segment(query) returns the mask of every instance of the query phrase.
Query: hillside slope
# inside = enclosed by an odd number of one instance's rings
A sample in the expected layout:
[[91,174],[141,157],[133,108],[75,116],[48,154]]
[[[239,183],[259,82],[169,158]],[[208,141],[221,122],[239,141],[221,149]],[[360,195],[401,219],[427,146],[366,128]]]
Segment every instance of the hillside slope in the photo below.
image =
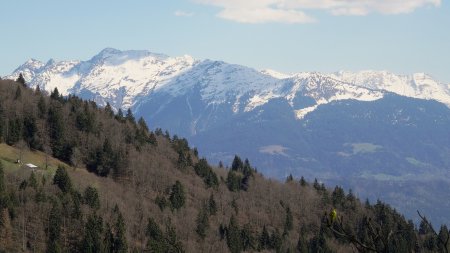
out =
[[[312,184],[289,177],[285,183],[265,179],[247,162],[236,156],[229,169],[211,168],[206,161],[197,157],[197,150],[191,150],[186,140],[158,130],[151,132],[144,121],[135,119],[130,111],[126,115],[114,114],[109,107],[99,109],[95,103],[81,100],[73,96],[65,98],[54,91],[50,97],[11,81],[0,81],[0,140],[10,145],[1,144],[0,167],[0,208],[2,212],[0,226],[0,250],[7,252],[144,252],[239,252],[243,251],[310,252],[348,252],[357,249],[363,251],[373,248],[378,251],[410,252],[414,249],[430,252],[437,250],[442,244],[429,242],[440,242],[423,221],[420,231],[414,229],[414,225],[384,203],[378,202],[374,205],[360,203],[353,193],[346,193],[338,187],[331,191],[316,181]],[[46,156],[43,151],[61,159],[56,173],[42,168],[35,171],[11,163],[21,152],[24,164],[32,160],[40,165]],[[448,235],[448,228],[442,226],[440,237]]]

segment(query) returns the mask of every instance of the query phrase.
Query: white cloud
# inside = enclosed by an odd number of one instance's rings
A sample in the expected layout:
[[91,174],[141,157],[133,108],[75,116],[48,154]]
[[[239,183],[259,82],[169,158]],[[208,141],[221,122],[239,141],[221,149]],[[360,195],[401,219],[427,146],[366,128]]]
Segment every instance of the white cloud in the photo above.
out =
[[372,13],[377,13],[389,15],[409,13],[419,8],[426,7],[440,7],[442,0],[192,0],[192,1],[203,4],[215,6],[221,8],[217,15],[219,17],[237,22],[248,23],[266,23],[270,22],[287,23],[310,23],[316,21],[313,17],[308,15],[308,11],[315,11],[319,10],[324,11],[336,16],[363,16]]
[[195,13],[189,12],[184,11],[178,10],[174,12],[174,15],[178,17],[192,17],[194,14]]
[[263,8],[259,9],[225,9],[218,14],[219,17],[226,19],[243,23],[250,23],[254,24],[263,23],[277,22],[286,23],[308,23],[315,22],[314,18],[308,16],[304,13],[300,11],[294,10],[287,10],[268,8]]

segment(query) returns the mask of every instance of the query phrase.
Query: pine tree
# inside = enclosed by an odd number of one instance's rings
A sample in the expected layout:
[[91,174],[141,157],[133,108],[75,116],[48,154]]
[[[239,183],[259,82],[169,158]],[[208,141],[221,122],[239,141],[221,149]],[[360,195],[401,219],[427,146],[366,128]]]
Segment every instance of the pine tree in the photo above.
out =
[[226,181],[227,185],[229,190],[235,192],[239,191],[241,188],[241,183],[242,177],[232,170],[231,169],[228,173]]
[[102,236],[103,232],[103,223],[102,218],[96,215],[92,215],[90,216],[89,216],[87,221],[85,225],[83,242],[82,243],[83,252],[90,253],[102,252],[103,246]]
[[105,111],[108,116],[113,117],[114,115],[114,111],[113,111],[111,106],[108,101],[105,107]]
[[173,209],[180,209],[185,203],[185,194],[183,185],[177,180],[175,184],[172,187],[170,195],[169,200],[171,203],[172,210]]
[[144,120],[141,116],[138,121],[138,123],[139,127],[145,131],[147,134],[149,131],[149,129],[145,120]]
[[135,124],[135,118],[130,108],[128,108],[126,116],[126,120],[127,120],[131,123]]
[[36,137],[38,129],[37,125],[36,120],[33,115],[28,115],[24,118],[23,127],[23,138],[31,149],[38,149],[42,146],[41,145]]
[[293,181],[294,179],[291,173],[286,179],[286,181],[284,182],[288,183]]
[[164,235],[158,224],[155,222],[153,218],[149,218],[146,230],[146,236],[149,238],[147,242],[147,248],[150,252],[161,253],[167,252],[167,248],[166,241],[164,237]]
[[18,79],[17,77],[16,82],[20,83],[23,87],[26,87],[26,83],[25,79],[22,74],[23,73],[20,73]]
[[440,228],[438,236],[438,247],[441,252],[448,252],[449,248],[450,244],[449,246],[450,236],[449,231],[446,225],[442,225]]
[[243,251],[247,251],[253,249],[255,249],[255,247],[254,243],[255,239],[252,232],[251,227],[249,223],[248,223],[244,225],[241,231],[241,235],[242,247]]
[[61,165],[59,165],[57,170],[53,179],[53,184],[57,185],[61,190],[64,193],[68,193],[72,188],[72,186],[70,178],[67,172],[65,167]]
[[64,123],[62,106],[59,102],[54,102],[50,104],[48,112],[48,116],[47,121],[49,129],[50,145],[53,151],[53,155],[57,158],[64,159]]
[[123,122],[124,118],[123,113],[120,107],[116,116],[115,115],[116,120],[121,121],[119,122]]
[[200,236],[201,239],[204,239],[206,237],[206,233],[209,227],[209,220],[208,211],[208,207],[205,203],[202,208],[199,212],[196,219],[196,224],[197,224],[195,232]]
[[332,193],[332,200],[333,206],[337,207],[339,206],[343,206],[343,205],[345,201],[345,193],[343,189],[340,187],[338,186],[337,185]]
[[242,172],[242,170],[244,166],[244,165],[240,157],[236,155],[235,156],[233,160],[231,170],[235,171],[239,171]]
[[227,237],[227,244],[229,249],[231,253],[238,253],[242,251],[242,243],[241,239],[240,230],[235,217],[232,215],[230,219],[229,224],[227,228],[226,239]]
[[286,214],[284,226],[284,234],[286,234],[293,229],[293,216],[290,207],[288,207],[290,206],[286,207]]
[[114,241],[113,246],[113,252],[118,253],[126,253],[128,249],[128,246],[126,238],[126,231],[125,222],[123,217],[121,213],[116,206],[115,211],[117,213],[117,217],[116,222],[114,227],[115,233]]
[[23,126],[22,121],[18,118],[14,118],[16,119],[9,119],[9,125],[8,129],[9,129],[7,137],[6,142],[8,145],[13,145],[18,142],[19,142],[22,136],[22,132]]
[[51,99],[56,100],[60,100],[60,94],[57,88],[55,87],[53,91],[51,92],[50,97]]
[[104,233],[103,244],[103,251],[101,252],[108,253],[113,252],[114,248],[114,235],[112,231],[112,229],[109,223],[106,223],[105,234]]
[[100,207],[100,202],[98,192],[96,188],[91,186],[89,186],[85,189],[84,194],[84,200],[86,204],[90,207],[94,209],[99,209]]
[[185,252],[181,243],[178,239],[175,228],[171,223],[170,220],[166,223],[166,228],[165,239],[167,243],[166,246],[166,251],[164,252],[182,253]]
[[215,215],[217,212],[217,205],[213,194],[211,194],[209,198],[208,203],[209,214],[211,215]]
[[197,175],[201,177],[204,181],[207,187],[217,187],[219,183],[216,173],[214,172],[207,162],[206,159],[202,158],[198,162],[194,167],[194,169]]
[[61,219],[62,215],[60,209],[57,204],[58,203],[53,203],[53,206],[50,212],[49,217],[48,234],[47,249],[46,253],[58,253],[62,252],[62,249],[60,243],[61,227],[62,221]]
[[44,119],[46,117],[47,113],[47,106],[46,102],[44,98],[45,97],[41,95],[39,98],[38,105],[37,104],[38,110],[38,116],[40,119]]
[[307,186],[308,184],[303,176],[302,176],[300,180],[300,185],[303,187]]
[[40,85],[36,85],[35,92],[36,95],[41,95],[42,93],[40,87]]
[[259,250],[261,250],[268,249],[270,244],[270,236],[265,225],[264,224],[263,229],[259,238]]

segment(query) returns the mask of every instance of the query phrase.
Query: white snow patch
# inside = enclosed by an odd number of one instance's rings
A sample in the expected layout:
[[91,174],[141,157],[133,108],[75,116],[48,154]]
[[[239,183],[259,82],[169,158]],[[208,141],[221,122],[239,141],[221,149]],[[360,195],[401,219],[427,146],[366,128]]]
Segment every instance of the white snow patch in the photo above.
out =
[[265,69],[260,72],[265,75],[266,75],[279,79],[286,79],[292,77],[292,74],[287,74],[283,73],[270,69]]
[[304,118],[307,114],[313,112],[316,108],[317,110],[318,105],[316,104],[317,105],[312,106],[297,110],[294,110],[296,117],[296,118],[300,120]]
[[276,97],[279,97],[279,95],[274,94],[273,91],[269,91],[268,93],[259,95],[259,94],[254,95],[252,98],[250,98],[249,102],[245,108],[245,112],[251,111],[255,108],[259,106],[263,105],[266,103],[270,100]]

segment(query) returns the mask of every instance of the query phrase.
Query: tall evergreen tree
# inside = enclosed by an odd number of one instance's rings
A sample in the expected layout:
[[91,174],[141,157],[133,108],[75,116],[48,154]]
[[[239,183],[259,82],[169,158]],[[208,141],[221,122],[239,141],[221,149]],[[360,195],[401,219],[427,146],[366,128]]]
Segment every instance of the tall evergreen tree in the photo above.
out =
[[128,246],[126,238],[126,227],[124,219],[121,213],[116,206],[115,211],[117,213],[117,217],[116,222],[114,227],[115,231],[115,234],[113,246],[113,251],[111,252],[118,253],[126,253],[128,249]]
[[53,184],[57,185],[61,190],[64,193],[68,193],[72,188],[72,186],[70,178],[64,166],[59,165],[57,170],[53,179]]
[[109,223],[106,223],[105,227],[105,231],[102,244],[103,244],[103,248],[102,252],[106,253],[113,252],[114,246],[114,235],[111,227]]
[[53,206],[50,212],[49,217],[48,234],[47,249],[46,253],[58,253],[63,252],[62,249],[60,242],[61,230],[62,218],[62,214],[59,207],[57,203],[53,203]]
[[58,102],[51,102],[48,112],[48,116],[47,120],[49,129],[50,145],[52,149],[54,156],[58,158],[64,158],[64,123],[62,105]]
[[180,209],[185,203],[185,193],[183,185],[177,180],[175,184],[172,187],[169,199],[170,200],[172,209]]
[[175,228],[171,223],[170,220],[166,223],[166,231],[165,235],[166,245],[166,251],[164,252],[183,253],[184,253],[184,250],[182,245],[177,236]]
[[94,209],[99,209],[100,207],[100,202],[98,192],[96,188],[91,186],[89,186],[85,189],[84,194],[84,200],[87,205]]
[[105,107],[105,110],[106,114],[110,116],[111,117],[115,116],[114,115],[114,111],[113,111],[111,106],[109,102],[108,101]]
[[284,234],[286,234],[293,229],[293,216],[291,210],[289,206],[287,206],[285,212],[286,210],[286,214],[284,226]]
[[38,116],[40,119],[44,119],[46,117],[47,113],[47,105],[44,96],[41,95],[39,98],[38,105],[37,104],[38,112]]
[[308,184],[303,176],[302,175],[300,181],[299,181],[301,186],[304,187],[308,185]]
[[227,185],[229,190],[235,192],[240,190],[241,188],[241,184],[242,176],[232,170],[231,169],[228,173],[226,181]]
[[21,139],[22,135],[22,130],[23,126],[22,121],[18,118],[11,118],[10,120],[9,118],[8,130],[7,134],[6,143],[9,145],[13,145],[18,142]]
[[239,253],[243,250],[242,245],[240,230],[235,217],[233,214],[230,219],[226,234],[227,244],[229,249],[231,253]]
[[57,88],[55,87],[53,91],[51,93],[50,98],[54,100],[60,100],[60,94]]
[[211,194],[208,200],[208,206],[209,214],[211,215],[215,215],[217,212],[217,205],[213,194]]
[[16,82],[20,83],[23,87],[26,87],[26,83],[25,78],[24,78],[22,73],[21,72],[16,80]]
[[209,227],[209,220],[208,211],[208,207],[205,203],[200,210],[197,216],[196,221],[197,224],[195,232],[199,235],[201,239],[204,239],[206,236],[207,231]]
[[131,123],[135,124],[136,122],[135,123],[135,118],[130,108],[128,108],[126,116],[126,120],[127,120]]
[[157,224],[153,218],[149,218],[146,230],[146,234],[148,238],[147,244],[147,248],[150,252],[163,253],[167,251],[166,241],[164,237],[164,235],[161,229],[158,224]]
[[38,129],[35,117],[32,115],[28,115],[24,118],[23,127],[23,137],[26,142],[30,148],[35,149],[39,149],[41,146],[37,138],[37,133]]
[[244,165],[240,157],[236,155],[235,156],[233,160],[231,170],[235,171],[239,171],[242,172],[242,170],[244,166]]
[[123,122],[124,119],[123,112],[121,109],[120,107],[115,117],[116,119],[117,120],[121,122]]
[[102,218],[96,215],[92,215],[90,216],[89,216],[87,221],[85,225],[83,242],[82,243],[83,252],[90,253],[102,252],[103,248],[102,233],[103,235],[103,223]]

